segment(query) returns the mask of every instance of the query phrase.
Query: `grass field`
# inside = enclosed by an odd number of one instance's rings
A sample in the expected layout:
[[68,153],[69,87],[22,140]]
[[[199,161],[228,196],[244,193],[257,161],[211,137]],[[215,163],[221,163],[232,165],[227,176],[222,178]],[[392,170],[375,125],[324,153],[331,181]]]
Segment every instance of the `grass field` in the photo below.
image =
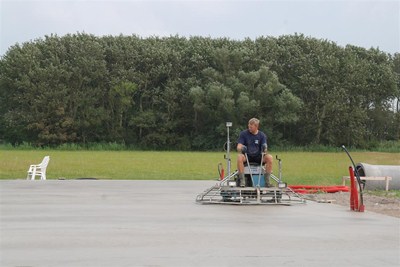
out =
[[[63,178],[67,179],[86,178],[111,179],[147,179],[151,180],[166,179],[189,180],[213,180],[218,178],[217,164],[222,162],[226,170],[226,162],[223,152],[173,152],[129,151],[68,151],[46,150],[30,150],[26,151],[12,150],[0,150],[0,179],[25,179],[27,170],[30,164],[38,164],[46,154],[51,158],[47,172],[48,179],[56,179]],[[275,152],[282,160],[283,180],[290,184],[332,185],[341,183],[341,177],[348,174],[349,159],[344,152]],[[400,153],[360,152],[355,152],[351,155],[356,162],[383,165],[400,165]],[[232,154],[232,169],[236,171],[236,154]],[[274,162],[274,173],[278,175],[278,164]]]

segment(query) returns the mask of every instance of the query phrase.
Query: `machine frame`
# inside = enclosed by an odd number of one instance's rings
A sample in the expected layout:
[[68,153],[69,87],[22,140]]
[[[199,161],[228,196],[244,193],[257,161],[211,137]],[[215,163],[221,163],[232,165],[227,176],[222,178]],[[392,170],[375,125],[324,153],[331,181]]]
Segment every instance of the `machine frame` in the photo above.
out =
[[282,160],[276,156],[279,166],[279,178],[272,174],[270,176],[276,186],[268,187],[265,186],[264,177],[265,170],[262,164],[265,153],[262,154],[261,162],[258,165],[250,164],[248,158],[247,154],[245,154],[247,163],[245,167],[246,187],[239,187],[238,171],[231,172],[230,144],[229,129],[232,125],[231,121],[226,123],[227,131],[227,141],[225,158],[227,162],[227,175],[220,180],[217,184],[209,188],[202,193],[198,194],[195,202],[202,204],[219,204],[242,205],[285,205],[302,204],[306,203],[305,199],[287,186],[287,184],[282,181]]

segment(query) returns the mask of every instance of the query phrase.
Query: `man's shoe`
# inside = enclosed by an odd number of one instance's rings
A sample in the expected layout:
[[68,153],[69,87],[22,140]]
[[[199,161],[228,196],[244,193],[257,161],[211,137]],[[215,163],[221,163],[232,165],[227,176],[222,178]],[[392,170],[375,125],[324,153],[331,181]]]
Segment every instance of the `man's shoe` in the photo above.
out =
[[239,173],[240,188],[241,187],[245,187],[245,178],[243,173]]
[[265,180],[265,187],[273,187],[273,186],[270,182],[270,174],[267,173],[267,175],[266,173],[264,178]]

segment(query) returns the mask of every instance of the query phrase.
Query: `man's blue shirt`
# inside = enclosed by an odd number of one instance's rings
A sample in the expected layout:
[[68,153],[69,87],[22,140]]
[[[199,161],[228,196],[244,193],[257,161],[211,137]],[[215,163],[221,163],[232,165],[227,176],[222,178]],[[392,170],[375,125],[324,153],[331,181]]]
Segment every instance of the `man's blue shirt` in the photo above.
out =
[[262,145],[267,143],[267,138],[265,134],[261,131],[258,131],[258,133],[254,135],[249,130],[245,130],[241,132],[239,137],[238,142],[239,143],[246,146],[247,148],[247,154],[253,156],[260,155],[262,152]]

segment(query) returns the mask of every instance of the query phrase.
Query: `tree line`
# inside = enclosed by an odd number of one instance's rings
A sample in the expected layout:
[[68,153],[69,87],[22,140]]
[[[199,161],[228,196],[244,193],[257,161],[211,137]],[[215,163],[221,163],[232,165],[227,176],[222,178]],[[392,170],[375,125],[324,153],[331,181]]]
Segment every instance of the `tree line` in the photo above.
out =
[[225,122],[232,121],[231,138],[235,139],[251,117],[260,118],[262,130],[268,134],[270,145],[292,145],[301,146],[313,144],[336,146],[343,144],[365,148],[377,142],[388,140],[399,140],[400,136],[400,53],[392,55],[375,48],[367,49],[351,45],[342,47],[331,41],[307,37],[301,34],[240,40],[225,38],[191,37],[187,38],[178,36],[142,38],[138,36],[96,36],[84,33],[61,36],[53,35],[10,47],[0,61],[0,141],[15,144],[26,142],[40,146],[55,146],[68,143],[83,144],[102,142],[114,142],[145,149],[207,150],[221,147],[226,139]]

